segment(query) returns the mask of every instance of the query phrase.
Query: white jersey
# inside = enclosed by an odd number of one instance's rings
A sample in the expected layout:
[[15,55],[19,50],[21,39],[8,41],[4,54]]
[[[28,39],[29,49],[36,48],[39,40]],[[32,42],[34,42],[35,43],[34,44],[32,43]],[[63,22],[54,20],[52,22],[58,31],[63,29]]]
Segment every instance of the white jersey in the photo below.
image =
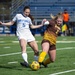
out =
[[26,33],[25,28],[27,30],[31,30],[29,29],[29,25],[32,25],[31,19],[28,17],[26,17],[21,14],[17,14],[13,19],[14,22],[17,21],[17,32],[23,31],[24,32],[25,31]]
[[33,36],[30,30],[29,25],[32,25],[32,22],[30,18],[29,17],[25,17],[25,16],[21,14],[17,14],[13,19],[12,21],[15,21],[13,22],[17,21],[17,32],[16,30],[17,35],[19,38],[20,39],[25,37],[25,39],[26,41],[29,36]]

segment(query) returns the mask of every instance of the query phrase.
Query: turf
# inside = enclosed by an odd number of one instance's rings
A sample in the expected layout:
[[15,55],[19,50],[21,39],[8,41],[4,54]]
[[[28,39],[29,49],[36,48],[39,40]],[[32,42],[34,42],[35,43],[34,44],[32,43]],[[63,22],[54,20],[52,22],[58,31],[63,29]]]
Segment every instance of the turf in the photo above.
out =
[[[55,62],[48,65],[48,68],[44,68],[42,65],[42,68],[37,71],[33,71],[29,68],[22,67],[20,64],[21,61],[23,61],[21,54],[21,51],[18,40],[16,36],[0,36],[0,75],[50,75],[52,74],[57,75],[53,73],[56,73],[68,71],[67,73],[63,73],[60,75],[75,75],[75,37],[70,37],[72,36],[66,37],[58,37],[57,40],[57,45],[56,43],[57,51],[56,60]],[[32,50],[29,46],[27,46],[28,60],[30,64],[31,64],[31,63],[34,59],[33,54],[34,56],[34,54]],[[40,52],[41,50],[41,44],[42,36],[37,36],[35,37],[39,47]],[[72,70],[71,72],[69,71]]]

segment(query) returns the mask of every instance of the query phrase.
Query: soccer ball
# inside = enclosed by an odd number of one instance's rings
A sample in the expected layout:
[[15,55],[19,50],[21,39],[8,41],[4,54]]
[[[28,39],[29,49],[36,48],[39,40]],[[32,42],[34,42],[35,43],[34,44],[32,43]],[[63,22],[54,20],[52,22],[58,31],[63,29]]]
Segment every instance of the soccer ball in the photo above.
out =
[[49,23],[49,21],[47,21],[43,24],[46,25],[50,24]]
[[40,68],[40,64],[36,61],[33,61],[30,66],[31,66],[31,69],[35,71],[39,69]]

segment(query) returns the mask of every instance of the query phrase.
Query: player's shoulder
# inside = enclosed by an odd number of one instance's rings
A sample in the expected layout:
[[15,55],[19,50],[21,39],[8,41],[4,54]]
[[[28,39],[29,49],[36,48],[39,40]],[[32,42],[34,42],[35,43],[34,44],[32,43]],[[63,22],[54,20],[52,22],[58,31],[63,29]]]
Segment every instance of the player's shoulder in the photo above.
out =
[[29,19],[30,19],[30,17],[26,17]]
[[29,17],[26,18],[30,21],[31,21],[31,18]]
[[19,13],[17,14],[15,15],[17,16],[21,16],[23,15]]

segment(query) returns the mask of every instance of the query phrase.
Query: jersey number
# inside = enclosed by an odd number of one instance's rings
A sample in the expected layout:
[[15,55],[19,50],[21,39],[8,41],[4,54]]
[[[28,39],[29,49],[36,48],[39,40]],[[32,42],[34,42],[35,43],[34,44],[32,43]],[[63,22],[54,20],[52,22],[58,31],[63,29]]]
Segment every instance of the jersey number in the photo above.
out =
[[23,22],[23,27],[25,27],[25,24]]

